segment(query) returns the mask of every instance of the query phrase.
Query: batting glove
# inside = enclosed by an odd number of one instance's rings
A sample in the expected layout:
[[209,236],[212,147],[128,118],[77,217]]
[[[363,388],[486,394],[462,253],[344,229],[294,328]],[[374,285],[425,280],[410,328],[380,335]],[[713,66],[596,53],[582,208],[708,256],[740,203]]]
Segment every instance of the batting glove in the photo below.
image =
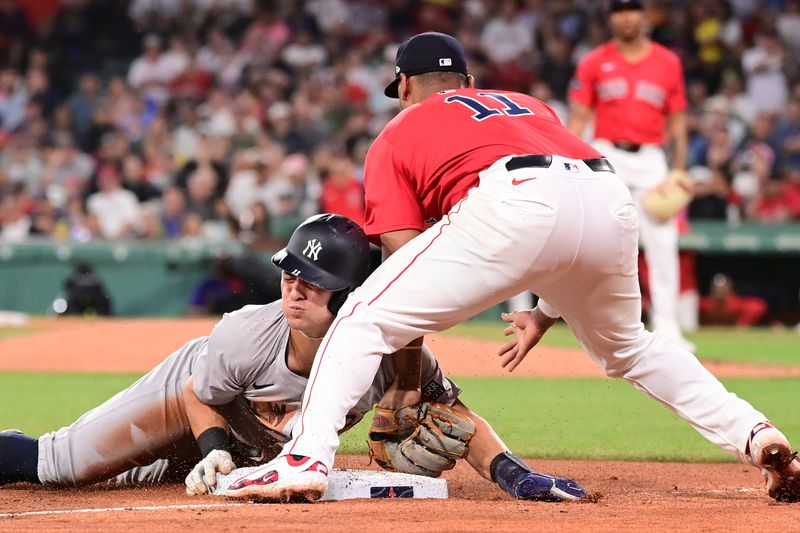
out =
[[217,473],[227,474],[236,468],[230,453],[224,450],[216,449],[212,451],[195,466],[185,479],[186,491],[187,495],[197,495],[209,493],[211,487],[216,486],[217,478]]

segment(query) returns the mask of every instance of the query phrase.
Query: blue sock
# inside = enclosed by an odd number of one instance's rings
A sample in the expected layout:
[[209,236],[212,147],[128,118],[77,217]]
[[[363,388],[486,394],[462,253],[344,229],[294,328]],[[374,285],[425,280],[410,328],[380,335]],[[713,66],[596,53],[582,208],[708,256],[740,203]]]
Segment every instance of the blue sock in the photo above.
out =
[[490,469],[491,479],[503,490],[513,497],[517,498],[518,496],[515,492],[517,484],[521,477],[533,472],[524,462],[509,451],[496,455],[491,464]]
[[40,483],[37,472],[38,454],[38,440],[18,433],[0,433],[0,485],[25,481],[33,483]]

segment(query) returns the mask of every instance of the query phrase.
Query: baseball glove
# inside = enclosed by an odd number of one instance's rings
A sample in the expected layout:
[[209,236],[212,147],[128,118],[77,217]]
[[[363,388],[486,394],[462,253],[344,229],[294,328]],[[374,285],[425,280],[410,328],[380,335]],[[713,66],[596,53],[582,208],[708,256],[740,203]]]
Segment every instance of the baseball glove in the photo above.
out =
[[666,181],[659,186],[649,191],[642,199],[642,205],[645,211],[660,223],[666,223],[690,202],[693,196],[692,189],[692,181],[686,172],[679,170],[674,170],[669,173]]
[[415,406],[405,407],[395,411],[376,407],[369,435],[370,456],[384,469],[392,471],[434,477],[440,476],[443,471],[453,468],[457,459],[467,456],[469,442],[475,432],[475,425],[471,420],[444,404],[424,402]]

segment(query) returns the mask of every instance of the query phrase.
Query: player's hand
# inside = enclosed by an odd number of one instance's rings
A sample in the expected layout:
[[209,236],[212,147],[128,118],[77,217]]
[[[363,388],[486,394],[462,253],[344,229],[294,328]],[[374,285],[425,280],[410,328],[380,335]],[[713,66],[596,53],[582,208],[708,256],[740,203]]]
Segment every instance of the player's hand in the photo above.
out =
[[504,336],[515,335],[513,340],[503,345],[498,351],[498,355],[501,359],[501,367],[507,368],[510,373],[519,365],[529,352],[539,341],[547,330],[557,320],[548,317],[536,309],[532,310],[521,310],[510,313],[502,313],[501,318],[510,325],[504,331]]
[[216,486],[217,478],[217,473],[227,474],[236,468],[230,453],[224,450],[214,449],[195,466],[185,479],[186,491],[187,495],[197,495],[209,493],[210,488]]
[[396,410],[401,408],[418,404],[421,400],[421,392],[420,388],[407,390],[399,388],[396,381],[385,393],[377,404],[377,407],[392,410]]

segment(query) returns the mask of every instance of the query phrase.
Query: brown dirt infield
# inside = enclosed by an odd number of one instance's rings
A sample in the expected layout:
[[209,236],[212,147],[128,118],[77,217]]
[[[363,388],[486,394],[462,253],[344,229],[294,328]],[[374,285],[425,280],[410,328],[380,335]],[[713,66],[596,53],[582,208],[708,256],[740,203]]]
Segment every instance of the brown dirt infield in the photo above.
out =
[[[371,500],[309,504],[220,506],[231,502],[214,497],[187,497],[181,485],[125,489],[96,487],[55,491],[23,484],[0,488],[0,530],[100,530],[146,528],[152,530],[199,529],[206,531],[252,530],[304,531],[311,530],[341,531],[389,529],[400,531],[519,531],[524,530],[609,531],[630,530],[667,531],[750,531],[761,529],[795,531],[800,529],[800,504],[776,504],[764,494],[762,478],[754,468],[736,464],[694,464],[576,461],[544,461],[533,459],[528,461],[535,469],[574,478],[599,496],[596,503],[551,504],[514,501],[463,464],[447,474],[451,499],[403,501]],[[34,323],[37,333],[0,340],[0,370],[132,372],[145,372],[188,339],[208,333],[214,321],[205,319],[159,320],[38,320]],[[436,335],[430,342],[446,371],[459,375],[505,375],[492,358],[497,344]],[[538,349],[515,374],[527,376],[597,376],[602,375],[580,350]],[[772,368],[753,365],[708,365],[717,375],[800,376],[800,368]],[[336,468],[369,468],[364,457],[339,457]],[[64,510],[77,510],[81,512],[53,513]],[[90,512],[110,508],[126,509]]]

